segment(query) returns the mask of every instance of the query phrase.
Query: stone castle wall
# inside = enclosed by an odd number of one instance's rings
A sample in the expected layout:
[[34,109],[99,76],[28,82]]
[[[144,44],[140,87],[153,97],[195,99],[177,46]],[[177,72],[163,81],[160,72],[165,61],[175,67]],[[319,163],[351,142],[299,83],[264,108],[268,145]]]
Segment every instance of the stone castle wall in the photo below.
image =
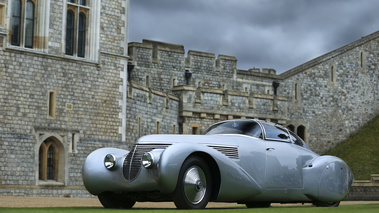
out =
[[[272,121],[289,127],[304,138],[314,151],[322,153],[333,147],[340,141],[347,138],[354,131],[378,114],[378,64],[377,40],[378,32],[313,60],[280,75],[276,75],[275,69],[261,69],[240,70],[236,69],[237,60],[233,57],[220,55],[216,58],[214,54],[194,51],[189,51],[186,58],[183,46],[145,40],[141,43],[129,43],[129,50],[132,63],[136,65],[132,75],[132,80],[151,88],[174,94],[180,99],[178,124],[180,128],[180,133],[187,133],[192,134],[198,128],[197,134],[202,132],[211,124],[220,120],[240,118],[257,118]],[[186,71],[192,72],[192,76],[187,85],[184,76]],[[281,83],[275,96],[273,85],[274,81]]]
[[[81,171],[84,160],[89,153],[98,148],[108,146],[127,148],[123,133],[123,120],[123,110],[126,110],[126,88],[127,40],[126,21],[127,1],[91,1],[90,6],[91,14],[99,13],[96,20],[88,18],[88,57],[83,58],[65,55],[64,43],[65,39],[65,1],[49,0],[50,5],[48,13],[39,13],[42,6],[42,1],[37,1],[38,6],[36,20],[40,20],[42,16],[47,16],[50,23],[44,23],[48,33],[45,38],[35,38],[48,43],[32,49],[10,45],[10,16],[8,7],[12,1],[0,1],[4,22],[0,24],[0,167],[0,195],[46,196],[89,196],[82,183]],[[59,159],[57,163],[58,176],[56,181],[42,181],[39,177],[39,151],[42,143],[49,140],[57,147]],[[41,33],[37,29],[36,34]]]
[[152,134],[179,134],[178,117],[179,98],[171,94],[164,93],[158,90],[153,89],[137,83],[129,82],[128,89],[127,122],[127,143],[130,147],[135,142],[142,136]]
[[[141,43],[129,43],[129,50],[130,60],[135,66],[129,80],[136,82],[149,88],[159,90],[165,93],[174,95],[179,98],[178,117],[173,116],[171,120],[166,122],[174,123],[178,123],[179,129],[179,133],[192,133],[194,127],[199,129],[197,134],[202,132],[211,124],[221,120],[237,118],[252,118],[271,119],[277,122],[285,122],[286,118],[286,107],[287,98],[283,96],[274,96],[271,81],[280,79],[276,74],[274,70],[264,69],[261,71],[257,69],[246,71],[236,70],[236,63],[237,61],[235,57],[220,55],[216,58],[214,54],[195,51],[189,51],[186,58],[183,46],[147,40],[145,40]],[[150,108],[143,108],[136,106],[145,114],[152,116],[157,116],[157,114],[149,112]],[[186,82],[184,75],[187,70],[193,74],[188,82]],[[127,123],[136,123],[137,119],[131,120]],[[135,103],[130,102],[131,106]],[[147,91],[145,95],[148,96]]]
[[[309,142],[312,148],[321,153],[333,147],[340,141],[345,139],[353,132],[357,130],[379,113],[379,98],[378,94],[379,88],[378,80],[379,76],[378,64],[379,54],[379,33],[376,32],[353,43],[319,57],[296,68],[280,75],[284,78],[280,92],[285,96],[291,97],[288,106],[288,123],[301,123],[308,127],[308,132]],[[295,92],[295,84],[299,90]],[[298,99],[294,96],[298,92]]]

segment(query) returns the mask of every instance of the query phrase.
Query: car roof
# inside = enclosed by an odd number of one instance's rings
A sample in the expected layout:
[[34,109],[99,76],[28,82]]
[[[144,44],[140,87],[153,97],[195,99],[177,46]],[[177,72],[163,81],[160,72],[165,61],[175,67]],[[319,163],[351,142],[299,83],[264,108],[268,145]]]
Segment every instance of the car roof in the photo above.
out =
[[258,119],[230,119],[232,120],[227,120],[221,121],[211,125],[212,126],[217,125],[221,123],[224,123],[238,121],[254,121],[260,124],[265,124],[274,126],[278,126],[284,128],[286,128],[282,126],[282,125],[271,122],[266,121]]

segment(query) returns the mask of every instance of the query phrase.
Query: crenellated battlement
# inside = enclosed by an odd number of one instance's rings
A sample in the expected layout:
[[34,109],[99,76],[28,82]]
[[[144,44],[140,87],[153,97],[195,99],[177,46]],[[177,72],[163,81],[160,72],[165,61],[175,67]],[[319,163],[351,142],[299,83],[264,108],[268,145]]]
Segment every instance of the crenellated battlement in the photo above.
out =
[[[166,57],[172,59],[176,58],[178,63],[182,65],[184,69],[189,69],[192,67],[199,67],[199,62],[203,63],[203,66],[213,67],[216,72],[224,71],[233,73],[237,67],[237,58],[234,56],[221,55],[221,54],[216,57],[216,54],[212,53],[197,51],[193,50],[189,50],[185,58],[185,50],[183,45],[162,42],[158,41],[148,40],[143,40],[142,43],[137,42],[133,42],[129,43],[129,54],[131,61],[136,62],[143,60],[153,64],[157,64],[166,63]],[[276,75],[276,70],[272,69],[264,68],[253,68],[246,71],[238,70],[253,74],[262,73],[260,74]]]
[[[189,84],[215,88],[226,88],[236,90],[245,91],[246,87],[239,83],[236,84],[232,82],[252,81],[257,78],[267,79],[267,83],[271,84],[272,79],[279,79],[274,69],[260,68],[255,68],[247,70],[237,70],[237,58],[233,56],[221,55],[216,56],[214,53],[210,53],[191,50],[185,55],[184,47],[180,45],[148,40],[143,40],[142,43],[133,42],[129,44],[129,48],[130,62],[136,66],[132,76],[134,81],[151,86],[151,87],[163,90],[169,90],[176,85],[186,84],[186,80],[184,76],[185,72],[190,73],[191,77]],[[154,71],[148,70],[153,68]],[[263,89],[261,92],[265,92]]]

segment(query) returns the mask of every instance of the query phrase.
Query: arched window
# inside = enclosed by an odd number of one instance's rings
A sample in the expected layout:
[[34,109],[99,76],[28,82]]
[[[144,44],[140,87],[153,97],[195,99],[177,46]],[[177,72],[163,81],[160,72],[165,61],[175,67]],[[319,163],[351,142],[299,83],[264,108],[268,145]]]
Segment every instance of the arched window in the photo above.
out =
[[294,125],[291,124],[286,127],[293,132],[295,132],[295,128]]
[[33,2],[31,1],[27,1],[26,5],[25,20],[25,47],[32,48],[33,48],[33,44],[34,26],[34,9],[35,7]]
[[57,159],[56,157],[57,153],[56,148],[55,150],[54,146],[50,146],[47,152],[47,173],[46,175],[48,180],[56,180],[57,178],[57,174],[56,176],[55,172],[57,169],[57,162],[56,164]]
[[11,44],[13,45],[20,46],[20,42],[21,26],[21,1],[19,0],[13,0],[12,5],[12,19]]
[[79,16],[79,24],[78,41],[78,57],[84,57],[85,55],[85,50],[86,26],[86,18],[85,14],[81,12]]
[[58,180],[59,151],[58,147],[55,143],[51,138],[49,138],[42,143],[40,147],[39,154],[39,179],[42,180]]
[[66,54],[69,55],[73,55],[74,37],[74,22],[75,20],[74,13],[72,10],[68,10],[67,12],[66,23]]
[[305,132],[306,128],[305,127],[301,125],[301,127],[300,125],[297,129],[297,135],[302,139],[305,141]]
[[160,134],[160,123],[161,122],[157,121],[156,128],[156,134]]

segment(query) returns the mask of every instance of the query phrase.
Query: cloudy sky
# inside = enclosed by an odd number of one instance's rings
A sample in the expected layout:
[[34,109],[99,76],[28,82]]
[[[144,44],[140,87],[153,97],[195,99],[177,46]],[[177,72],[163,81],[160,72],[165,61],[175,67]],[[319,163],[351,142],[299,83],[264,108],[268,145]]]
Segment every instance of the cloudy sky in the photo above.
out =
[[276,69],[277,73],[282,73],[303,63],[379,30],[379,0],[130,0],[129,29],[129,42],[142,42],[142,39],[147,39],[183,45],[186,51],[193,50],[237,57],[237,68],[246,70],[250,68],[271,68]]

